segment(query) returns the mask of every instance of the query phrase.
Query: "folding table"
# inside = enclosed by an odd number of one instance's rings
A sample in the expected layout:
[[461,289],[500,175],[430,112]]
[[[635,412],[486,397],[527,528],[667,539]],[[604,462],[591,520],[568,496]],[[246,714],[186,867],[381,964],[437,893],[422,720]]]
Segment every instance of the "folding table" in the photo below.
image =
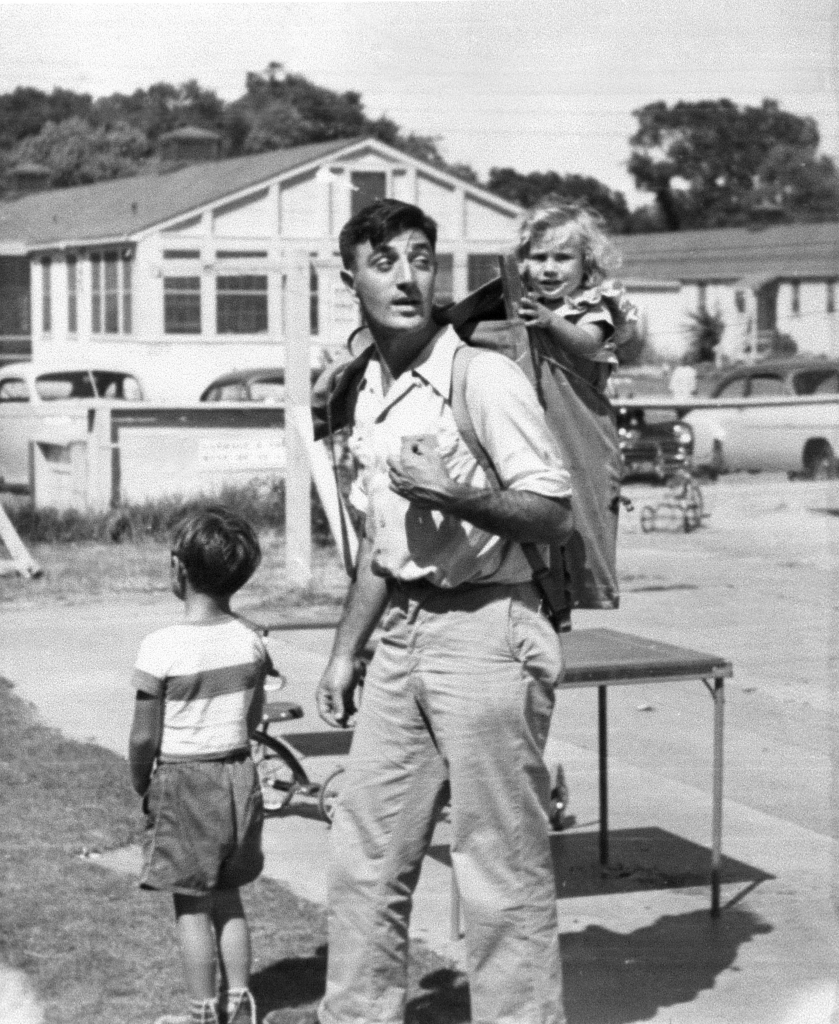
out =
[[[562,633],[562,643],[566,665],[565,679],[558,685],[558,700],[563,690],[586,687],[598,687],[599,833],[599,854],[601,866],[607,866],[609,857],[608,784],[607,690],[608,686],[702,681],[713,699],[713,751],[710,885],[711,889],[711,914],[717,916],[720,908],[720,881],[723,781],[724,680],[732,676],[732,664],[722,657],[606,628],[584,628]],[[459,934],[460,908],[455,879],[452,874],[452,934]]]

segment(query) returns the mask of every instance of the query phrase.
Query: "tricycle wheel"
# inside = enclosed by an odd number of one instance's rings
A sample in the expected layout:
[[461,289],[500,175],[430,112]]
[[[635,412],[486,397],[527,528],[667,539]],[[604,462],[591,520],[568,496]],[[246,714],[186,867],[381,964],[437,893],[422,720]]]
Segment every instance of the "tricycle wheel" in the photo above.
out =
[[335,804],[338,798],[341,779],[345,769],[341,767],[337,769],[329,775],[320,788],[318,799],[318,807],[320,815],[330,825],[334,815]]

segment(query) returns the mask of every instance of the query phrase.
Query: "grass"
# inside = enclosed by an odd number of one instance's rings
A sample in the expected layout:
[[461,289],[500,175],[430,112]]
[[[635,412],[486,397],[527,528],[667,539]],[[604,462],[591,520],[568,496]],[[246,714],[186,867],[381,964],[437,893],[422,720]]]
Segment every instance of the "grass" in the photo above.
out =
[[[45,1024],[149,1024],[161,1013],[181,1010],[186,998],[180,974],[169,897],[141,892],[133,879],[99,865],[94,854],[138,840],[141,823],[137,800],[129,786],[125,759],[94,744],[76,742],[41,724],[34,709],[15,695],[12,684],[0,676],[0,811],[3,823],[0,850],[3,883],[0,892],[0,963],[25,972],[45,1008]],[[276,1008],[289,1024],[299,1019],[303,1009],[313,1009],[323,990],[325,966],[325,917],[323,909],[299,899],[268,878],[242,890],[253,932],[255,959],[253,985],[262,1013]],[[464,981],[433,953],[418,944],[413,949],[411,1022],[434,1021],[446,1024],[469,1020]]]

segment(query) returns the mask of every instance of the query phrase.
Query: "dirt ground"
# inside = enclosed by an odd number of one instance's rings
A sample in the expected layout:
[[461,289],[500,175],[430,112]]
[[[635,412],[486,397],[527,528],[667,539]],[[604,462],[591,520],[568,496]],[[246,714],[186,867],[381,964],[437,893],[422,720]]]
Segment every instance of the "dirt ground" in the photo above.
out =
[[[830,883],[839,819],[839,711],[836,699],[839,604],[839,483],[791,482],[779,475],[736,475],[702,487],[707,515],[696,532],[641,531],[640,509],[663,499],[662,488],[633,483],[624,489],[635,510],[622,514],[619,549],[622,602],[617,612],[575,612],[574,627],[604,626],[722,655],[733,662],[734,674],[726,686],[724,851],[745,869],[743,885],[725,888],[725,898],[737,903],[728,927],[754,913],[767,924],[736,939],[721,963],[696,967],[706,945],[685,949],[691,983],[682,991],[668,972],[669,986],[649,1009],[649,978],[631,995],[616,995],[604,1020],[624,1021],[821,1024],[836,1014],[836,918]],[[0,669],[52,724],[79,738],[92,738],[124,754],[132,701],[127,675],[140,638],[178,613],[173,599],[163,592],[120,595],[62,604],[41,593],[36,603],[21,584],[18,598],[5,592]],[[649,815],[697,843],[707,843],[707,807],[711,775],[711,700],[701,687],[653,685],[610,689],[610,760],[614,767],[614,827],[628,829]],[[570,810],[582,828],[596,820],[594,691],[575,690],[559,695],[547,755],[566,766],[571,792]],[[644,906],[615,897],[609,904],[564,900],[563,912],[576,914],[564,945],[572,963],[582,935],[599,937],[608,917],[609,935],[656,936],[657,949],[679,941],[680,932],[661,932],[680,920],[672,894],[658,902],[644,891]],[[291,679],[288,695],[307,708],[302,728],[317,728],[310,694],[329,650],[330,631],[305,631],[271,635],[274,658]],[[247,614],[276,621],[277,607],[262,597]],[[704,921],[705,894],[700,890],[683,922]],[[569,1019],[586,1023],[591,1018],[571,1005]],[[783,999],[778,993],[778,971],[783,972]],[[318,613],[329,617],[335,610],[323,605]]]

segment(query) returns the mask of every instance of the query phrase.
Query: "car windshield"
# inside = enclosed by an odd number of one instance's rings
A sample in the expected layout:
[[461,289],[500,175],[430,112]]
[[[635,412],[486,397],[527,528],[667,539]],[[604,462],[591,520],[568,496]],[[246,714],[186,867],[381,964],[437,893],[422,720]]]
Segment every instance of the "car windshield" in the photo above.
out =
[[43,374],[36,379],[35,388],[41,401],[50,401],[66,399],[85,399],[98,397],[128,400],[138,400],[142,397],[139,385],[135,378],[130,375],[108,371],[94,371],[81,370],[58,372]]

